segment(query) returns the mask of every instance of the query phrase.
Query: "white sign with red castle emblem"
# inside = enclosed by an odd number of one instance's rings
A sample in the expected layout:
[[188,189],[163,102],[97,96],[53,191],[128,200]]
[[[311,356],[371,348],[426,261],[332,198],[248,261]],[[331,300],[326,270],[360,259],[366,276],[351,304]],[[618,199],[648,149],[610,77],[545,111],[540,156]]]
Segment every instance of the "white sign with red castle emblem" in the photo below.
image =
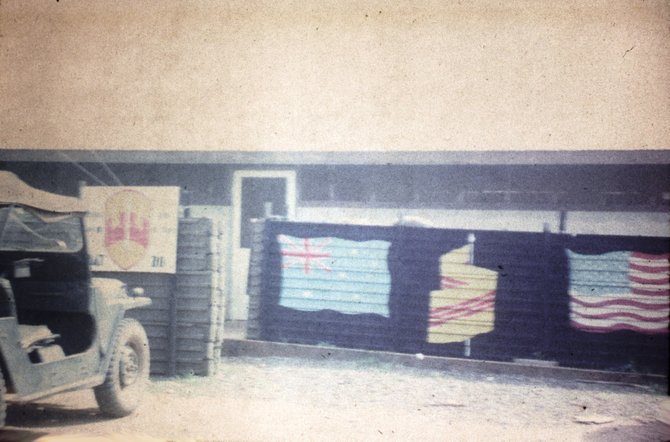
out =
[[82,196],[90,211],[85,219],[91,271],[147,272],[152,273],[176,273],[176,251],[178,220],[179,187],[83,187]]

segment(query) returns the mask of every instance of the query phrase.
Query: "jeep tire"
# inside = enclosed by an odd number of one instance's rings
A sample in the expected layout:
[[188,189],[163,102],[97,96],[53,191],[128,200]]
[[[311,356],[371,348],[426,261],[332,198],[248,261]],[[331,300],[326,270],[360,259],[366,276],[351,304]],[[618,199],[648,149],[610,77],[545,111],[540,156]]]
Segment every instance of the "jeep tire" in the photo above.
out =
[[122,320],[117,329],[113,345],[113,352],[106,375],[104,383],[94,388],[95,397],[100,409],[104,414],[114,417],[122,417],[131,414],[138,406],[141,401],[145,388],[148,383],[150,356],[148,341],[145,330],[138,321],[126,318]]
[[5,424],[7,403],[6,400],[6,390],[4,378],[3,373],[1,368],[0,370],[0,428],[3,428]]

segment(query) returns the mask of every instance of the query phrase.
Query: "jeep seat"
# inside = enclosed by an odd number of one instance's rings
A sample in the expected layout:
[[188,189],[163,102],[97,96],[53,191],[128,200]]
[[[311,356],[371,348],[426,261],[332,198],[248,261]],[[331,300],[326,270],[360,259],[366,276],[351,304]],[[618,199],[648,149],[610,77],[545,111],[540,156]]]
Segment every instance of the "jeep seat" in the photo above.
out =
[[52,344],[60,336],[56,334],[53,334],[46,325],[21,325],[20,323],[19,328],[20,344],[22,348],[28,352],[43,346]]
[[[60,336],[52,333],[50,329],[45,325],[30,325],[18,324],[19,340],[21,347],[28,352],[40,347],[52,344]],[[0,305],[3,307],[0,312],[4,316],[14,316],[18,321],[14,295],[10,281],[5,278],[0,277]]]

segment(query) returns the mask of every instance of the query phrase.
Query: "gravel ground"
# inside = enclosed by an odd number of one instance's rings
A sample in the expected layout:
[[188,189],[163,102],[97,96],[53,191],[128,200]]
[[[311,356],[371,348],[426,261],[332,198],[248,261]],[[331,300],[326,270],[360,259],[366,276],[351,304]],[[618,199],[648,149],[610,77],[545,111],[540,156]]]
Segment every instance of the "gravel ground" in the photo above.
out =
[[109,420],[99,415],[91,391],[60,395],[36,404],[9,406],[8,427],[0,436],[2,440],[34,440],[44,435],[67,435],[64,441],[75,435],[117,435],[114,440],[153,440],[336,440],[590,440],[594,441],[629,440],[670,440],[670,428],[656,421],[660,404],[668,397],[661,388],[545,380],[516,376],[457,374],[385,364],[364,360],[355,362],[315,361],[281,358],[245,358],[224,358],[219,375],[210,378],[190,377],[153,379],[142,407],[133,415],[123,419]]

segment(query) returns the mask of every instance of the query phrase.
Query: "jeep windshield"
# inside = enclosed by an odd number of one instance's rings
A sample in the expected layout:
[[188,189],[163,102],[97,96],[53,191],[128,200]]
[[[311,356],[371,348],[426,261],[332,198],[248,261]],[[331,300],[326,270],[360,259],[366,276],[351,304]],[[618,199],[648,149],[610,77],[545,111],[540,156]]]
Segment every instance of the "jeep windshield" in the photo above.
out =
[[0,206],[0,251],[62,252],[76,252],[82,249],[83,244],[81,216],[77,214],[64,214],[48,212],[16,205]]

